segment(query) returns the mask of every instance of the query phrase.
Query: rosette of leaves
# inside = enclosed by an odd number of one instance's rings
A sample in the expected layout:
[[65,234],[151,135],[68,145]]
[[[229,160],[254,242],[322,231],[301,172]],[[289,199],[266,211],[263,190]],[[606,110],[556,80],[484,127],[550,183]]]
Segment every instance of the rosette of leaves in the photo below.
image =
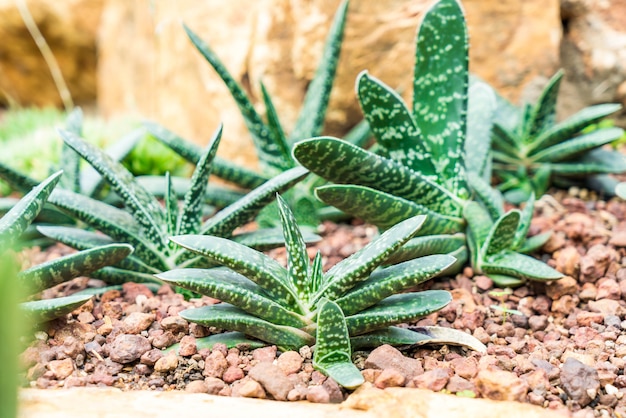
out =
[[238,332],[277,346],[284,350],[296,350],[305,345],[315,345],[314,367],[328,374],[345,387],[355,387],[362,382],[362,377],[351,361],[351,337],[355,347],[373,346],[383,343],[407,345],[445,340],[482,349],[482,345],[467,334],[452,330],[432,329],[421,333],[392,326],[399,323],[412,321],[443,308],[451,299],[449,292],[441,290],[403,293],[426,281],[452,264],[453,256],[439,254],[412,260],[385,268],[378,267],[413,236],[424,223],[424,215],[412,217],[389,229],[359,251],[337,264],[325,273],[322,269],[322,258],[319,250],[311,264],[297,220],[283,199],[278,195],[277,202],[287,250],[287,268],[263,254],[237,243],[219,237],[192,235],[171,237],[173,242],[224,267],[209,269],[180,269],[157,274],[162,280],[217,299],[224,303],[182,311],[180,315],[187,320],[207,326]]
[[[42,226],[38,228],[42,234],[79,250],[88,250],[115,243],[128,243],[134,247],[133,254],[118,262],[95,272],[94,276],[114,285],[129,281],[162,283],[152,274],[204,261],[200,258],[168,241],[169,236],[184,234],[208,234],[232,239],[252,247],[264,249],[283,245],[282,233],[275,229],[262,229],[252,232],[234,234],[235,229],[250,221],[264,206],[273,201],[275,192],[286,190],[308,174],[306,169],[299,167],[287,171],[260,186],[204,221],[205,198],[212,161],[216,154],[222,131],[221,126],[216,131],[196,167],[191,180],[191,186],[180,203],[168,175],[163,177],[165,193],[164,205],[152,194],[124,167],[101,150],[86,142],[70,131],[60,131],[65,143],[89,163],[105,180],[110,188],[124,203],[122,208],[64,189],[55,190],[48,200],[65,213],[81,223],[76,227],[54,226]],[[308,233],[307,240],[317,240],[317,235]]]
[[[601,104],[588,107],[560,122],[556,122],[556,109],[559,87],[564,73],[560,70],[551,78],[535,104],[525,104],[519,109],[498,95],[498,110],[495,115],[492,140],[493,169],[495,174],[501,181],[498,188],[503,191],[506,199],[514,203],[527,200],[532,192],[540,197],[551,185],[567,187],[577,184],[597,188],[605,182],[601,175],[626,172],[626,159],[619,151],[602,148],[623,136],[622,128],[595,126],[595,129],[588,129],[607,116],[621,109],[621,104]],[[608,192],[613,193],[612,187]]]
[[[360,73],[356,83],[357,94],[364,114],[377,140],[377,154],[335,138],[321,137],[300,141],[294,148],[294,155],[301,164],[324,179],[339,184],[317,187],[316,194],[322,201],[385,229],[419,213],[428,216],[417,237],[409,242],[387,262],[396,262],[432,253],[451,253],[459,260],[449,274],[457,270],[467,261],[468,250],[475,273],[489,275],[499,284],[513,284],[527,280],[547,280],[559,278],[561,274],[534,258],[521,254],[520,250],[533,250],[548,238],[544,235],[525,243],[533,209],[533,200],[529,199],[523,212],[515,210],[505,214],[501,195],[489,186],[489,133],[496,100],[489,88],[478,81],[472,83],[468,107],[468,51],[467,32],[462,9],[456,0],[441,0],[429,9],[418,32],[412,108],[408,107],[394,90],[366,72]],[[473,229],[480,219],[480,232]]]
[[[110,244],[91,249],[82,251],[52,260],[32,267],[17,274],[15,286],[21,291],[33,294],[64,282],[73,278],[89,274],[101,268],[121,261],[132,252],[133,248],[127,244]],[[26,229],[41,210],[54,188],[60,180],[61,172],[57,172],[31,190],[0,219],[0,254],[13,247]],[[62,316],[72,311],[90,299],[92,295],[74,295],[52,299],[28,301],[20,304],[21,310],[25,312],[28,318],[34,322],[42,322]]]
[[[238,186],[245,189],[258,186],[272,176],[298,166],[291,153],[294,143],[299,140],[319,135],[322,133],[327,108],[340,54],[348,3],[344,0],[338,9],[328,35],[320,64],[308,88],[297,120],[289,135],[286,134],[269,93],[262,82],[260,88],[266,112],[266,121],[255,109],[252,100],[206,42],[186,26],[184,28],[190,40],[227,86],[241,113],[252,138],[257,154],[262,174],[256,173],[224,160],[216,159],[213,174]],[[295,215],[303,225],[317,227],[321,220],[343,216],[336,209],[324,205],[312,195],[314,187],[320,184],[321,179],[311,176],[296,186],[284,197],[293,204]],[[201,154],[200,148],[152,121],[145,124],[149,132],[189,161],[196,164]],[[356,144],[362,145],[370,136],[367,124],[361,122],[345,137]],[[259,222],[268,225],[278,225],[276,208],[273,204],[259,218]]]

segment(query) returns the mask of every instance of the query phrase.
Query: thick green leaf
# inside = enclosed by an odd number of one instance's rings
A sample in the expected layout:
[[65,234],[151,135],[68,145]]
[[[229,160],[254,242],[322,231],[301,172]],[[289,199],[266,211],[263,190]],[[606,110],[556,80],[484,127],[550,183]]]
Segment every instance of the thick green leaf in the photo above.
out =
[[516,210],[511,210],[496,220],[487,237],[481,249],[481,254],[483,258],[499,253],[505,250],[510,249],[515,241],[516,234],[521,216],[520,211]]
[[624,132],[621,128],[605,128],[582,135],[538,152],[532,156],[533,160],[539,162],[558,162],[592,149],[600,147],[620,138]]
[[184,201],[177,228],[177,234],[183,235],[197,233],[200,228],[202,219],[203,211],[204,196],[206,191],[213,160],[217,152],[222,133],[222,125],[220,125],[209,142],[206,151],[202,156],[195,169],[191,179],[191,186],[187,192]]
[[421,137],[419,128],[409,110],[399,94],[379,80],[369,75],[366,71],[362,71],[357,78],[357,93],[360,105],[367,121],[379,144],[383,146],[390,158],[420,173],[431,180],[436,181],[438,174],[432,162],[432,158]]
[[37,227],[37,230],[43,235],[80,251],[94,248],[100,246],[110,245],[115,243],[111,237],[95,232],[72,227],[58,226],[46,226],[42,225]]
[[626,171],[626,157],[618,152],[601,149],[594,149],[578,157],[575,161],[558,163],[553,163],[549,165],[552,172],[558,175],[567,176],[586,176],[589,174],[612,173],[621,173]]
[[351,336],[362,334],[391,325],[400,323],[413,321],[445,307],[452,299],[451,295],[448,291],[440,290],[429,290],[420,292],[399,294],[388,297],[372,307],[351,316],[346,317],[346,323]]
[[39,181],[19,172],[8,165],[4,163],[0,162],[0,178],[10,185],[10,187],[15,190],[26,194],[39,185]]
[[472,241],[476,244],[476,249],[481,249],[486,240],[493,225],[493,221],[488,213],[481,205],[476,202],[469,202],[466,206],[463,214],[468,224],[468,226],[472,234]]
[[538,135],[550,127],[554,125],[556,117],[556,105],[560,83],[564,73],[561,69],[553,76],[544,89],[537,103],[532,109],[528,123],[528,128],[523,138],[525,143],[532,143]]
[[543,281],[560,279],[563,275],[546,264],[534,258],[521,254],[510,251],[504,251],[484,261],[482,268],[483,272],[490,275],[493,274],[506,275],[518,278]]
[[375,270],[366,281],[360,283],[344,295],[335,301],[343,311],[345,315],[352,315],[379,302],[389,296],[406,291],[430,279],[443,271],[454,263],[456,259],[450,255],[438,254],[423,257],[382,269]]
[[301,167],[296,167],[280,174],[253,190],[233,204],[225,208],[216,214],[203,224],[200,233],[221,236],[223,237],[228,236],[238,227],[252,220],[258,213],[261,209],[274,200],[276,192],[282,192],[291,187],[302,179],[308,174],[307,170]]
[[165,272],[155,275],[160,279],[200,294],[212,297],[235,306],[250,314],[275,324],[291,326],[301,328],[309,324],[300,316],[273,301],[263,289],[252,281],[233,271],[223,268],[214,268],[212,269],[178,269]]
[[294,156],[301,164],[326,180],[344,184],[352,184],[371,187],[382,191],[420,204],[434,211],[451,216],[460,215],[461,209],[461,202],[458,198],[442,187],[428,180],[420,174],[392,160],[382,157],[336,138],[328,137],[320,137],[298,142],[294,148]]
[[[311,296],[316,294],[324,280],[324,276],[322,262],[323,261],[321,252],[322,251],[318,250],[309,270],[309,277],[308,282],[309,286],[308,293]],[[309,298],[308,302],[311,303],[311,299]]]
[[[61,150],[61,158],[60,158],[62,169],[64,173],[60,181],[60,187],[79,193],[81,191],[80,178],[80,158],[78,154],[64,143]],[[83,116],[82,110],[80,108],[76,108],[67,116],[66,129],[78,136],[82,136]]]
[[461,248],[465,247],[466,235],[458,233],[453,235],[448,234],[419,236],[411,239],[402,247],[388,258],[385,264],[396,264],[401,262],[410,260],[428,255],[452,253],[457,251]]
[[464,159],[466,170],[471,173],[476,173],[479,177],[484,177],[491,144],[491,133],[496,103],[495,95],[492,89],[484,82],[474,80],[470,83],[469,92],[469,97],[467,121],[467,137],[464,144],[465,158]]
[[36,323],[40,323],[61,317],[73,311],[88,301],[93,296],[89,295],[72,295],[58,298],[24,302],[20,304],[20,308],[28,319]]
[[[215,334],[205,337],[197,338],[196,343],[197,349],[200,350],[205,348],[212,349],[215,344],[224,344],[228,349],[233,348],[239,348],[242,350],[250,350],[263,347],[266,345],[258,340],[253,340],[246,337],[245,334],[238,332],[225,332],[223,333]],[[162,351],[166,353],[173,351],[179,354],[180,343],[177,343]]]
[[113,265],[124,258],[132,252],[132,246],[125,244],[112,244],[78,252],[42,263],[19,273],[18,278],[27,288],[30,292],[35,293],[77,277],[86,275],[107,265]]
[[238,331],[278,346],[282,350],[297,350],[306,345],[310,346],[314,343],[315,339],[309,334],[296,328],[276,325],[246,313],[238,308],[225,304],[219,304],[204,307],[184,310],[178,314],[189,321],[208,327],[215,327],[228,330]]
[[523,279],[506,275],[496,274],[488,274],[488,276],[498,287],[505,288],[514,288],[523,285],[526,279]]
[[239,108],[247,127],[251,134],[261,164],[266,168],[273,168],[282,171],[291,168],[281,152],[281,148],[276,144],[276,139],[271,136],[271,131],[263,121],[261,117],[255,109],[251,101],[243,89],[232,76],[218,57],[210,48],[206,42],[201,39],[187,26],[183,25],[188,37],[197,49],[218,74],[225,84]]
[[333,266],[324,276],[324,284],[317,294],[315,300],[325,297],[331,300],[336,299],[352,288],[358,283],[367,279],[373,270],[383,263],[387,258],[413,237],[425,221],[425,216],[419,215],[401,222],[383,233],[357,252]]
[[59,181],[62,172],[57,172],[35,187],[30,191],[3,216],[0,220],[0,252],[9,247],[18,240],[20,236],[33,221],[42,209],[46,201],[56,185]]
[[276,261],[261,253],[245,246],[220,237],[197,235],[172,236],[170,238],[173,242],[197,254],[202,255],[219,264],[228,267],[251,280],[267,291],[277,302],[286,307],[294,308],[298,307],[296,294],[289,281],[287,270]]
[[121,284],[129,282],[152,284],[162,284],[162,282],[151,274],[144,273],[132,270],[128,270],[120,268],[107,266],[92,273],[91,276],[104,281],[110,284]]
[[179,210],[178,199],[175,192],[171,177],[167,171],[164,178],[166,186],[164,196],[165,206],[166,210],[167,224],[167,230],[169,235],[175,235],[177,231],[179,215],[180,211]]
[[535,235],[526,239],[520,247],[515,249],[516,251],[524,254],[528,254],[538,250],[547,242],[552,235],[552,231],[548,231],[543,233]]
[[92,165],[107,181],[115,192],[121,197],[128,208],[139,222],[145,227],[145,233],[156,246],[163,249],[167,245],[166,232],[162,228],[166,223],[164,211],[156,198],[139,185],[131,173],[118,162],[114,160],[102,151],[94,146],[83,141],[75,135],[66,131],[60,131],[63,140]]
[[309,259],[305,243],[295,218],[292,212],[281,196],[277,194],[277,198],[279,213],[281,221],[287,254],[287,269],[289,277],[298,295],[299,299],[304,300],[309,300],[308,272],[309,266]]
[[515,234],[515,239],[509,249],[516,250],[521,247],[526,239],[531,223],[534,214],[534,210],[535,196],[532,192],[530,197],[527,201],[521,213],[520,219],[519,223],[518,228]]
[[363,383],[364,379],[357,367],[351,361],[351,350],[350,339],[344,316],[339,306],[335,303],[325,298],[320,301],[318,318],[317,322],[318,324],[313,362],[313,367],[332,378],[340,385],[349,389],[354,389]]
[[348,6],[348,1],[344,0],[340,5],[335,15],[327,36],[322,56],[314,77],[308,87],[300,113],[290,136],[290,144],[302,139],[320,135],[323,128],[326,111],[335,77],[340,54]]
[[356,217],[362,219],[383,229],[387,229],[401,221],[420,214],[426,215],[427,218],[418,235],[425,235],[461,232],[464,228],[464,221],[460,218],[437,213],[420,204],[364,186],[346,185],[327,185],[316,189],[315,194],[320,200]]
[[504,200],[502,194],[496,189],[492,188],[490,184],[483,179],[479,174],[473,171],[469,171],[467,176],[470,187],[477,195],[481,202],[488,211],[492,219],[498,219],[504,212]]
[[426,12],[417,36],[416,61],[414,68],[413,103],[414,116],[433,158],[437,170],[443,177],[440,181],[456,196],[466,198],[470,195],[465,182],[464,144],[466,131],[468,78],[468,41],[465,20],[462,9],[456,0],[441,0],[436,3]]
[[266,110],[267,126],[271,133],[271,136],[274,140],[276,145],[279,149],[283,159],[284,159],[285,163],[289,165],[289,168],[294,168],[295,163],[291,155],[290,147],[287,143],[287,140],[275,107],[269,93],[264,85],[261,81],[260,86]]
[[[240,198],[244,196],[244,192],[227,187],[208,184],[204,199],[204,204],[223,208],[235,202]],[[140,176],[135,178],[146,190],[156,197],[165,199],[166,194],[166,181],[163,176]],[[183,199],[186,193],[191,188],[191,182],[189,178],[170,176],[174,193],[178,199]],[[214,174],[215,164],[214,159],[211,174]]]

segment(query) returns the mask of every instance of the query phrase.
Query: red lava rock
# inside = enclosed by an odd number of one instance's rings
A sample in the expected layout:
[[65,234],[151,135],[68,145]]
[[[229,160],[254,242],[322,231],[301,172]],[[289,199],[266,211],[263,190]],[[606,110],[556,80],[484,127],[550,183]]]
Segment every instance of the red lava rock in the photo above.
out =
[[529,316],[528,322],[530,329],[534,331],[540,331],[546,329],[549,323],[548,318],[546,315],[534,315],[530,317]]
[[474,281],[477,288],[483,291],[487,291],[493,287],[493,281],[488,277],[483,275],[479,275],[474,277]]
[[96,320],[95,319],[94,315],[90,312],[82,312],[77,316],[77,320],[82,323],[88,324],[93,322]]
[[74,359],[80,354],[84,352],[84,344],[79,340],[74,337],[70,336],[63,341],[63,345],[61,347],[61,352],[66,356],[70,358]]
[[150,290],[145,284],[141,284],[132,282],[127,282],[122,284],[122,291],[124,299],[128,303],[135,303],[137,299],[137,296],[142,295],[148,298],[152,298],[153,294]]
[[367,368],[360,371],[363,376],[365,381],[373,384],[376,379],[382,372],[380,369],[373,369]]
[[619,302],[615,300],[609,299],[602,299],[594,301],[589,301],[588,306],[590,311],[594,312],[598,312],[607,315],[616,315],[620,307]]
[[171,332],[173,334],[183,333],[188,332],[189,323],[183,318],[179,316],[169,316],[164,318],[159,322],[163,330]]
[[306,399],[308,390],[304,387],[295,387],[295,388],[291,390],[287,396],[287,400],[290,401],[301,401]]
[[154,321],[156,315],[147,313],[133,312],[123,320],[123,328],[125,333],[132,334],[138,334],[142,331],[147,330]]
[[344,398],[343,394],[340,387],[333,378],[328,378],[322,383],[322,387],[326,390],[329,395],[329,403],[339,403],[343,402]]
[[214,377],[206,377],[204,381],[206,385],[207,389],[207,393],[211,394],[216,395],[220,394],[224,389],[229,387],[225,384],[225,382],[218,378]]
[[303,360],[299,353],[294,351],[286,351],[279,356],[277,360],[277,364],[280,369],[287,375],[300,371],[302,366]]
[[474,381],[479,392],[485,397],[489,399],[515,401],[521,402],[525,400],[528,389],[528,384],[513,373],[500,370],[484,369],[479,371]]
[[450,391],[451,393],[455,393],[465,391],[469,391],[476,392],[476,388],[474,384],[470,381],[462,377],[455,375],[453,375],[449,380],[446,386],[446,390]]
[[276,400],[286,400],[289,392],[294,388],[294,384],[284,373],[279,367],[271,363],[265,362],[261,362],[248,371],[248,376],[261,384],[266,391]]
[[62,380],[66,378],[72,374],[74,370],[74,365],[72,360],[68,358],[61,360],[55,360],[51,361],[47,364],[47,368],[52,372],[54,378],[58,380]]
[[560,376],[562,386],[569,398],[576,402],[582,407],[587,406],[597,395],[600,385],[597,372],[595,368],[588,366],[573,358],[569,357],[562,366]]
[[535,298],[532,304],[532,309],[538,313],[542,315],[550,315],[550,308],[552,303],[551,299],[544,295],[540,295]]
[[191,356],[197,353],[196,337],[190,335],[186,335],[181,339],[179,348],[178,353],[182,356]]
[[163,332],[163,330],[158,330],[150,333],[152,347],[153,346],[156,348],[163,349],[168,347],[172,345],[176,342],[176,338],[171,331],[167,331]]
[[231,366],[238,366],[240,363],[240,353],[238,349],[236,348],[230,348],[226,356],[226,359],[230,367]]
[[577,277],[580,266],[580,254],[575,247],[566,247],[561,250],[554,253],[554,257],[556,260],[556,270],[562,273],[567,276]]
[[243,378],[244,378],[244,373],[242,369],[238,367],[233,366],[229,366],[224,372],[222,378],[223,381],[228,384],[232,383]]
[[207,328],[195,323],[190,323],[189,326],[189,333],[193,336],[197,338],[201,338],[210,335],[209,331]]
[[444,368],[439,368],[427,371],[420,375],[413,378],[411,382],[411,386],[418,388],[422,388],[429,389],[436,392],[440,391],[445,388],[450,378],[453,374],[452,369]]
[[209,390],[207,385],[205,381],[200,380],[196,380],[188,383],[185,388],[185,391],[189,393],[209,393]]
[[314,403],[330,403],[330,396],[324,387],[320,386],[312,386],[308,388],[306,396],[307,401]]
[[174,351],[170,351],[167,355],[161,358],[155,363],[154,368],[155,372],[166,373],[176,369],[179,363],[177,355]]
[[419,360],[406,357],[397,349],[389,345],[382,345],[371,352],[365,361],[364,366],[367,368],[379,369],[383,370],[392,368],[395,369],[403,375],[407,381],[423,373],[423,367]]
[[528,385],[532,392],[543,397],[545,396],[550,386],[548,374],[543,368],[538,368],[533,371],[520,376]]
[[579,290],[577,282],[573,277],[569,276],[565,276],[558,280],[553,281],[549,282],[546,286],[546,295],[552,299],[552,300],[556,300],[560,298],[565,295],[572,295],[577,294]]
[[109,349],[109,356],[113,361],[124,364],[129,363],[138,359],[146,352],[152,348],[147,338],[139,335],[134,335],[122,334],[115,338]]
[[584,301],[593,300],[597,299],[597,290],[596,286],[592,283],[587,282],[583,284],[581,290],[579,294],[579,298]]
[[559,313],[567,315],[575,309],[579,302],[578,296],[572,295],[565,295],[554,301],[551,308],[552,312]]
[[123,308],[120,302],[114,301],[108,302],[102,302],[101,307],[102,305],[102,312],[104,316],[108,316],[112,319],[120,319],[123,315]]
[[621,300],[621,290],[619,285],[616,280],[612,279],[600,279],[597,283],[597,294],[596,299],[606,299]]
[[615,259],[614,250],[611,249],[602,244],[598,244],[591,247],[584,256],[581,257],[580,266],[581,277],[582,281],[594,281],[604,276],[610,263]]
[[600,313],[584,311],[576,313],[576,320],[578,325],[582,327],[589,327],[593,322],[598,324],[603,323],[604,319],[604,315]]
[[461,357],[451,361],[451,366],[457,375],[463,378],[468,379],[474,378],[478,371],[478,362],[475,357]]
[[222,351],[214,351],[206,358],[205,363],[204,375],[207,377],[212,377],[221,378],[223,374],[228,367],[228,363]]
[[266,399],[266,394],[261,384],[251,379],[247,379],[240,384],[233,387],[233,396],[237,396],[250,398]]
[[379,388],[382,389],[389,387],[399,387],[404,385],[406,378],[397,370],[392,368],[383,370],[375,380],[374,385]]
[[273,362],[276,358],[277,350],[277,346],[268,346],[260,348],[253,350],[253,359],[259,362]]
[[574,332],[573,340],[577,348],[586,348],[587,344],[592,340],[598,337],[598,332],[590,327],[580,327]]
[[609,362],[606,361],[596,365],[596,369],[598,372],[598,379],[602,387],[610,384],[612,385],[615,381],[617,377],[618,367]]
[[163,351],[156,349],[151,349],[144,353],[140,358],[140,362],[149,366],[154,366],[157,361],[164,356],[164,355]]

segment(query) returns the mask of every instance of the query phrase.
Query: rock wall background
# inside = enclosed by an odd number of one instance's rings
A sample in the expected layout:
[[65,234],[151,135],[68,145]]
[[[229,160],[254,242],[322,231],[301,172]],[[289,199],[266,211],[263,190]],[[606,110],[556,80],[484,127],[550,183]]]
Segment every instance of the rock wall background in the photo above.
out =
[[[232,73],[244,86],[262,111],[258,85],[261,78],[273,96],[283,123],[289,129],[295,120],[307,86],[314,73],[331,20],[340,0],[207,0],[200,2],[189,0],[65,0],[27,0],[33,15],[61,64],[62,70],[77,101],[97,99],[98,109],[106,117],[129,113],[158,121],[178,133],[201,144],[206,142],[221,120],[226,125],[220,155],[251,165],[255,155],[237,108],[219,78],[190,43],[180,25],[183,21],[211,45]],[[626,102],[626,0],[464,0],[471,41],[471,70],[495,86],[506,97],[515,101],[533,98],[557,69],[564,66],[567,75],[560,100],[561,114],[568,114],[592,103],[611,101]],[[353,92],[355,77],[363,68],[400,90],[409,100],[416,29],[423,13],[433,0],[351,0],[341,60],[327,121],[327,132],[339,135],[362,118]],[[0,104],[9,97],[21,104],[58,104],[60,100],[37,50],[11,0],[0,0]],[[97,67],[93,49],[97,45]]]

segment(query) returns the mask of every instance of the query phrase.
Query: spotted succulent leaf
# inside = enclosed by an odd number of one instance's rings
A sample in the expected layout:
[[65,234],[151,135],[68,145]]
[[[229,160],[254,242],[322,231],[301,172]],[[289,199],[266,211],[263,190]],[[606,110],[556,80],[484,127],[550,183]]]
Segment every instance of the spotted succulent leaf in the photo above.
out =
[[308,300],[309,281],[309,259],[305,243],[294,216],[281,196],[277,194],[278,207],[285,240],[285,245],[287,252],[287,268],[289,276],[301,300]]
[[546,87],[543,91],[536,105],[532,108],[525,137],[528,143],[532,141],[538,134],[544,131],[549,127],[554,125],[556,118],[556,106],[559,88],[564,73],[561,69],[553,76]]
[[533,155],[534,160],[541,162],[558,162],[576,155],[602,146],[618,139],[623,135],[624,131],[620,128],[606,128],[582,135],[564,142],[539,151]]
[[265,86],[261,81],[260,87],[266,110],[267,126],[271,133],[271,137],[274,139],[276,146],[280,149],[280,153],[285,162],[291,169],[295,164],[291,155],[290,149],[276,109],[270,95]]
[[487,274],[507,275],[513,277],[525,279],[544,281],[555,280],[563,277],[563,274],[555,270],[544,263],[531,257],[511,251],[504,251],[486,260],[482,266],[482,270]]
[[467,127],[466,139],[464,145],[464,150],[465,154],[464,161],[468,176],[472,173],[474,173],[490,182],[491,171],[486,169],[488,165],[489,153],[491,146],[491,133],[494,115],[496,107],[496,99],[493,90],[483,82],[474,79],[470,84],[468,102]]
[[495,221],[493,226],[490,230],[481,249],[481,257],[487,257],[499,253],[512,247],[514,243],[520,220],[520,211],[516,210],[512,210],[503,215]]
[[24,302],[20,304],[20,308],[27,318],[34,323],[41,323],[61,317],[73,311],[88,301],[93,296],[89,295],[70,295],[72,296]]

